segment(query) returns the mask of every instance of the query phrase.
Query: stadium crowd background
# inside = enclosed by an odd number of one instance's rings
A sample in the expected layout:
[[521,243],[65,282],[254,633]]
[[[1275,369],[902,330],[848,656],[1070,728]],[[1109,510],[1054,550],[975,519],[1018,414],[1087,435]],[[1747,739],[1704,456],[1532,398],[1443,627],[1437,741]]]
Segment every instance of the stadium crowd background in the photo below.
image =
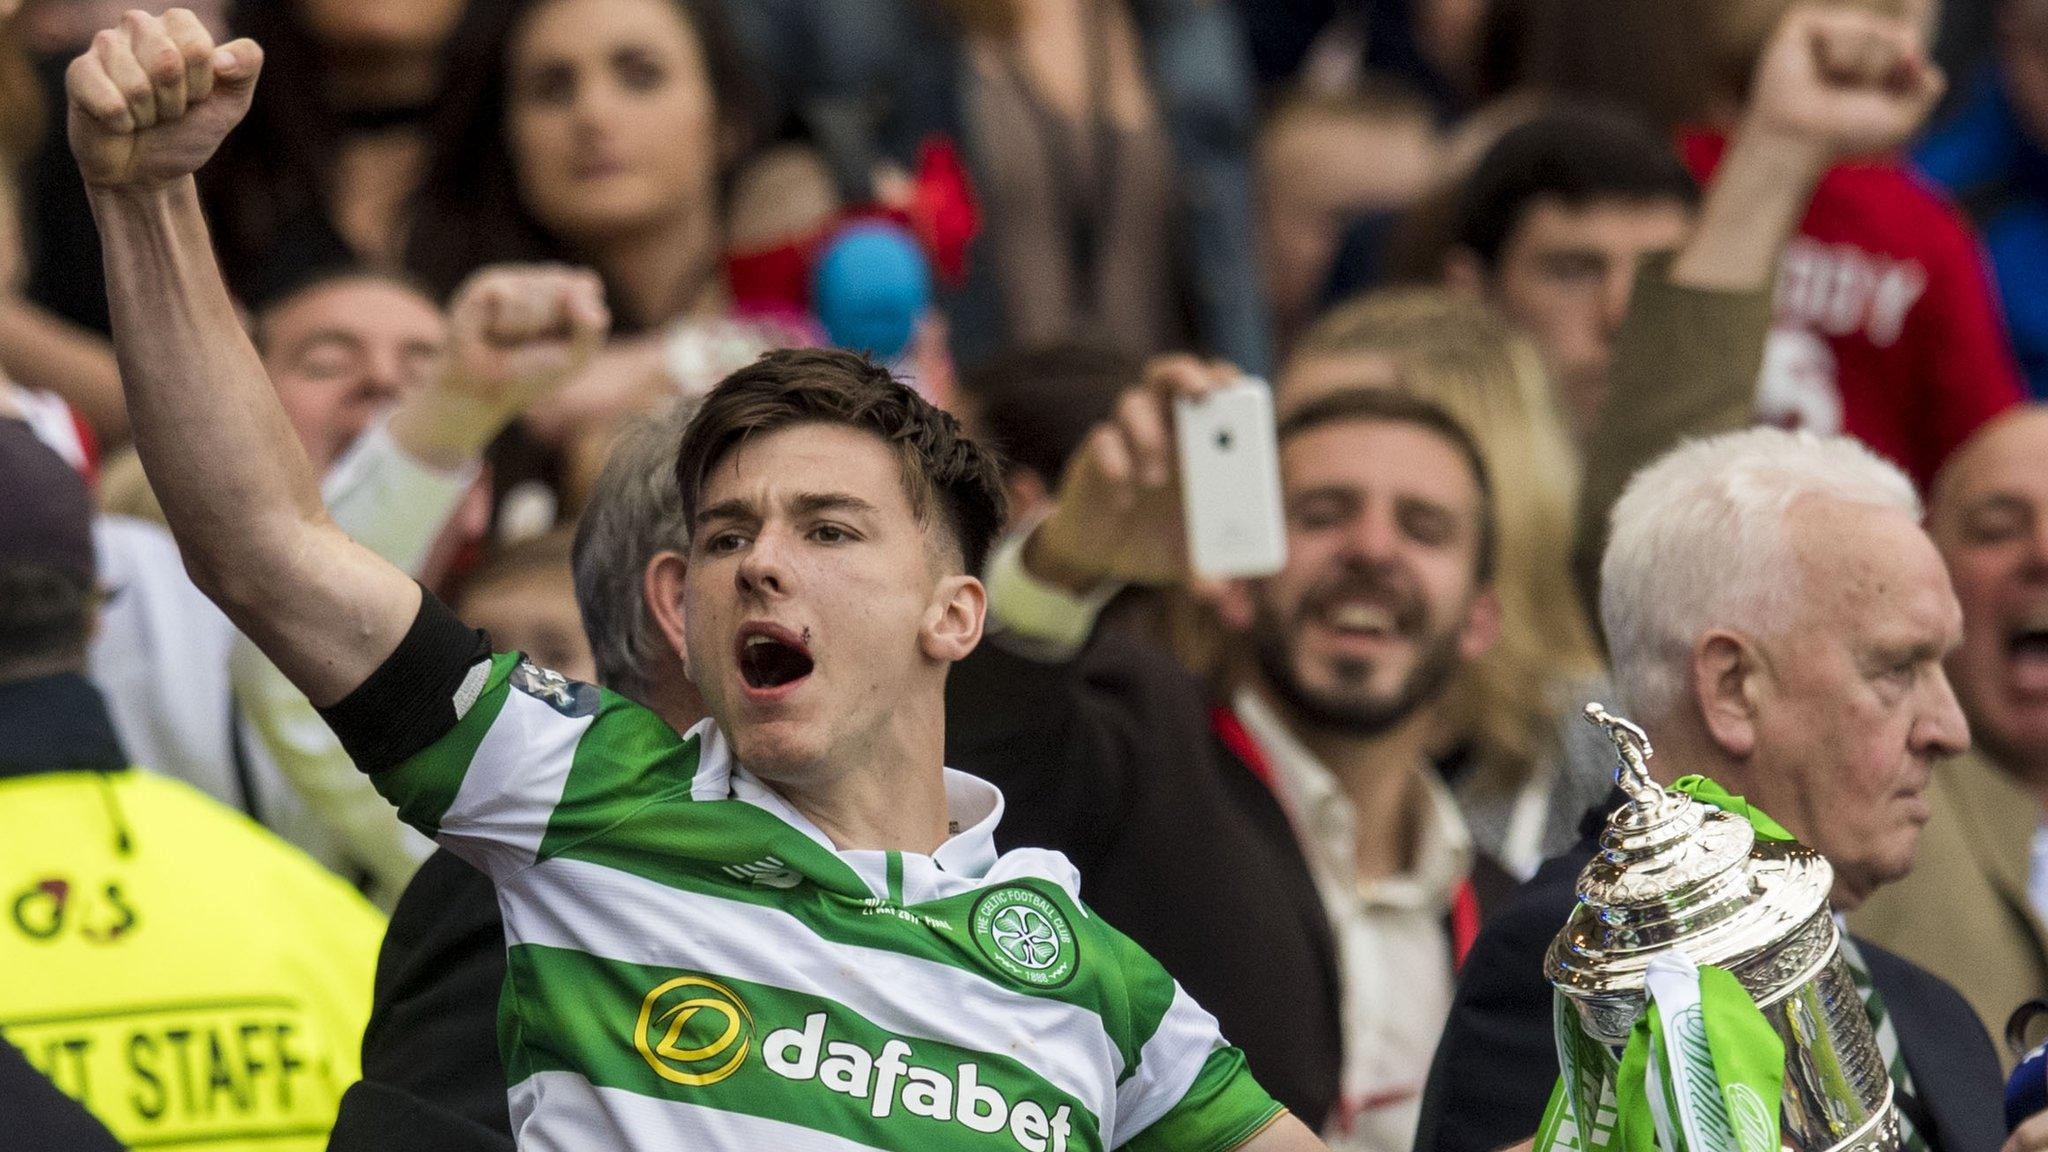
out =
[[[1963,641],[1947,663],[1977,748],[1936,771],[1916,865],[1854,911],[1851,927],[1956,985],[1989,1036],[2023,1000],[2048,993],[2048,437],[2048,63],[2048,1],[2009,0],[1383,0],[236,0],[188,5],[220,35],[253,36],[268,56],[253,110],[199,177],[222,266],[337,523],[536,664],[625,693],[681,726],[704,714],[661,632],[659,552],[681,540],[672,451],[693,399],[770,348],[863,350],[1003,452],[1014,535],[987,566],[997,636],[948,689],[948,762],[1003,785],[1005,844],[1058,846],[1080,866],[1084,893],[1214,1011],[1267,1089],[1343,1149],[1488,1148],[1458,1117],[1487,1109],[1485,1072],[1424,1088],[1458,1057],[1436,1051],[1475,940],[1609,793],[1611,757],[1575,713],[1610,690],[1598,579],[1610,511],[1631,474],[1684,441],[1757,423],[1857,439],[1911,477],[1963,609]],[[0,417],[19,418],[91,489],[91,541],[70,529],[67,482],[22,464],[0,506],[0,1069],[26,1063],[134,1147],[510,1147],[491,1022],[504,969],[496,907],[482,879],[397,820],[302,697],[189,581],[129,438],[95,227],[64,133],[64,67],[130,5],[91,0],[0,0]],[[1491,504],[1486,620],[1445,623],[1435,589],[1415,591],[1417,642],[1449,636],[1368,738],[1291,697],[1270,653],[1298,640],[1269,604],[1127,555],[1096,497],[1104,422],[1142,448],[1158,381],[1198,370],[1187,353],[1272,379],[1283,420],[1363,386],[1413,395],[1463,428]],[[441,371],[450,330],[486,268],[544,263],[587,267],[605,286],[613,334],[585,371],[507,420],[483,410]],[[96,604],[85,678],[52,694],[46,637],[51,557]],[[0,1087],[0,1147],[100,1147],[31,1111],[28,1071]],[[54,771],[133,764],[202,792],[36,793]],[[1404,632],[1408,621],[1322,607],[1341,629]],[[135,831],[161,806],[166,839]]]

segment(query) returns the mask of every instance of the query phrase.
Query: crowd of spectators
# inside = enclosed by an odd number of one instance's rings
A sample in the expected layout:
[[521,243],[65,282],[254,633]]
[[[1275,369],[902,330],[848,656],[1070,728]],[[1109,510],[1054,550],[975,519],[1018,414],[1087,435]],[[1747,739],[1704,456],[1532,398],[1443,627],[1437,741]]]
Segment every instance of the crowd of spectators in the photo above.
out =
[[[533,664],[634,700],[681,733],[710,714],[686,670],[679,602],[690,542],[675,465],[690,414],[721,379],[781,348],[860,351],[1000,454],[1009,521],[984,565],[988,635],[946,681],[945,762],[1002,789],[1001,846],[1063,852],[1086,900],[1212,1013],[1264,1088],[1336,1150],[1484,1152],[1533,1133],[1556,1073],[1540,959],[1593,849],[1586,820],[1615,806],[1613,749],[1579,712],[1615,699],[1650,730],[1670,770],[1712,774],[1830,858],[1858,972],[1917,1148],[1991,1152],[2008,1015],[2048,991],[2048,303],[2048,10],[2043,0],[186,0],[191,27],[264,50],[252,104],[196,178],[219,269],[277,400],[277,473],[307,466],[331,523]],[[168,498],[160,437],[181,418],[135,387],[155,334],[122,331],[119,289],[67,131],[85,117],[69,66],[142,18],[112,0],[0,0],[0,965],[0,1146],[508,1150],[505,924],[490,880],[392,810],[267,635],[230,619],[257,583],[194,561],[190,495]],[[1270,578],[1217,582],[1188,568],[1172,406],[1244,375],[1268,378],[1278,422],[1289,557]],[[537,288],[604,304],[572,373],[543,381],[488,333]],[[166,328],[163,365],[211,351]]]

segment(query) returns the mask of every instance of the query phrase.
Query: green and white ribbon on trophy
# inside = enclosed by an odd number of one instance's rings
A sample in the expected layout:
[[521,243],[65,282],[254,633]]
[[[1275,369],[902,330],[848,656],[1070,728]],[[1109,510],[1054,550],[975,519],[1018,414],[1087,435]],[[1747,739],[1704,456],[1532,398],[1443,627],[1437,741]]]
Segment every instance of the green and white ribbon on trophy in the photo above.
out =
[[[1561,992],[1554,1001],[1554,1025],[1561,1074],[1534,1142],[1535,1152],[1780,1152],[1780,1107],[1785,1063],[1783,1042],[1738,980],[1724,968],[1698,965],[1680,949],[1674,948],[1651,959],[1645,975],[1646,1004],[1619,1056],[1585,1031],[1577,1010]],[[1790,834],[1769,817],[1704,777],[1688,776],[1673,786],[1695,799],[1747,818],[1760,838],[1790,840]]]

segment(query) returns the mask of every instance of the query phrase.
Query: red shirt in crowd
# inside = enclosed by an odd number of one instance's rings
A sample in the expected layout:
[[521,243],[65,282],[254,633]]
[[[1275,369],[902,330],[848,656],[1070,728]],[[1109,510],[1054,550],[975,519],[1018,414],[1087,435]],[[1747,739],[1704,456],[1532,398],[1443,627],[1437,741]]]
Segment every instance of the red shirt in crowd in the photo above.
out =
[[[1924,490],[1950,452],[1992,416],[2022,400],[2024,389],[1974,236],[1950,204],[1914,179],[1900,161],[1885,159],[1836,166],[1820,181],[1799,232],[1784,252],[1776,292],[1776,318],[1759,384],[1759,418],[1770,423],[1822,432],[1847,432],[1903,467]],[[1710,176],[1726,145],[1724,136],[1689,132],[1680,140],[1684,161],[1702,183]]]

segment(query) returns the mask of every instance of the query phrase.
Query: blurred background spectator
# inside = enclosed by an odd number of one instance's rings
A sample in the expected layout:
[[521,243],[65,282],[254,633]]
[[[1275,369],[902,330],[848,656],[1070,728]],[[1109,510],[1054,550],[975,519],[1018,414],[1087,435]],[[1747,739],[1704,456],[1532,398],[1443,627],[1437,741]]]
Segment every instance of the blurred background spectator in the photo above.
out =
[[520,651],[542,666],[584,683],[596,681],[596,667],[576,611],[571,569],[572,531],[557,531],[500,549],[465,579],[459,597],[451,604],[466,622],[490,632],[495,642],[508,650]]
[[264,44],[270,73],[244,122],[204,171],[203,188],[218,249],[232,289],[247,301],[267,301],[311,271],[346,264],[396,270],[403,239],[401,206],[418,184],[427,139],[426,123],[441,91],[442,46],[466,6],[465,0],[233,0],[226,15],[231,28]]
[[[559,260],[589,265],[605,280],[621,340],[582,377],[493,450],[495,533],[511,540],[545,531],[572,512],[591,475],[573,475],[585,439],[604,440],[619,416],[685,386],[702,388],[778,340],[732,324],[732,296],[726,274],[728,207],[724,193],[754,135],[752,81],[720,7],[706,0],[481,0],[468,6],[449,39],[444,92],[434,112],[419,192],[406,227],[405,261],[434,291],[445,293],[480,266],[499,262]],[[667,348],[689,338],[714,345],[701,379],[674,380]]]
[[2007,1020],[2023,1002],[2048,994],[2048,761],[2048,475],[2039,465],[2048,447],[2048,409],[2032,406],[2011,411],[1978,432],[1942,471],[1929,510],[1929,532],[1944,557],[1963,613],[1964,642],[1948,659],[1949,674],[1972,729],[1973,751],[1938,770],[1929,793],[1930,814],[1914,871],[1893,890],[1882,891],[1851,919],[1856,930],[1955,983],[1993,1036],[2004,1036]]
[[1261,371],[1271,362],[1258,282],[1251,158],[1257,123],[1254,88],[1237,8],[1214,0],[805,0],[736,5],[751,10],[763,61],[820,145],[849,200],[902,200],[908,175],[960,164],[971,184],[979,229],[966,251],[965,278],[944,296],[956,357],[969,369],[1002,349],[1082,338],[1140,356],[1193,344]]
[[1645,256],[1674,251],[1691,230],[1700,192],[1665,140],[1624,115],[1590,106],[1552,109],[1509,131],[1487,152],[1461,188],[1452,246],[1444,256],[1447,280],[1455,287],[1488,300],[1533,337],[1545,358],[1560,409],[1575,440],[1588,438],[1606,401],[1615,338],[1628,311],[1638,269]]
[[1996,11],[1990,66],[1975,74],[1959,73],[1970,82],[1960,88],[1961,106],[1915,150],[1918,167],[1955,200],[1984,239],[2018,358],[2034,398],[2048,397],[2048,298],[2041,290],[2048,267],[2048,125],[2048,7],[2037,0],[2002,0],[1981,6]]
[[1362,384],[1410,392],[1442,406],[1470,430],[1496,475],[1496,595],[1500,603],[1500,638],[1490,651],[1466,664],[1436,712],[1436,755],[1455,786],[1477,850],[1516,879],[1527,879],[1544,858],[1572,843],[1579,814],[1606,794],[1611,782],[1589,728],[1574,715],[1581,701],[1599,697],[1605,669],[1573,580],[1570,560],[1578,513],[1579,465],[1534,347],[1488,307],[1438,289],[1400,289],[1371,294],[1332,309],[1303,337],[1280,379],[1279,405],[1289,412],[1333,391]]
[[[1776,296],[1777,318],[1759,386],[1758,416],[1768,422],[1825,433],[1848,432],[1899,464],[1923,487],[1968,433],[2023,395],[2018,371],[1977,245],[1959,212],[1912,177],[1901,155],[1888,151],[1844,158],[1817,183],[1797,240],[1786,249]],[[1770,0],[1684,5],[1668,20],[1624,0],[1585,0],[1532,7],[1526,43],[1574,45],[1577,53],[1531,57],[1520,84],[1539,93],[1590,97],[1619,102],[1650,122],[1679,127],[1682,157],[1697,177],[1706,178],[1725,155],[1728,135],[1768,66],[1765,44],[1790,2]],[[1863,0],[1847,5],[1927,24],[1933,12],[1923,0]],[[1667,82],[1641,62],[1687,57],[1696,62]]]

